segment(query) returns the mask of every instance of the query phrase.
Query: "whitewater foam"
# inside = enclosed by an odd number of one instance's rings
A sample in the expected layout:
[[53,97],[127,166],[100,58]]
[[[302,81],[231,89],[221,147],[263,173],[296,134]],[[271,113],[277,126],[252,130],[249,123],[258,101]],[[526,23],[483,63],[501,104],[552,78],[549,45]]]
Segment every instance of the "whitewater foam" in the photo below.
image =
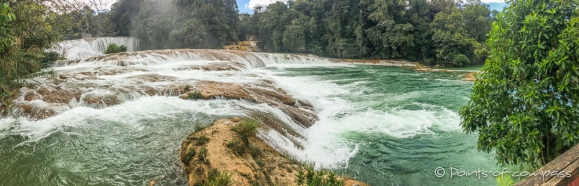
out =
[[72,40],[64,41],[57,44],[55,46],[47,50],[56,52],[60,55],[68,59],[79,59],[86,58],[103,55],[103,52],[107,49],[108,45],[113,43],[119,45],[123,45],[127,46],[127,51],[130,52],[137,51],[138,43],[138,39],[129,37],[105,37],[101,38],[92,38]]
[[[40,140],[67,127],[76,127],[89,124],[86,118],[95,118],[138,126],[141,119],[167,117],[176,117],[176,113],[195,112],[218,116],[242,116],[251,111],[257,111],[270,114],[284,123],[287,127],[305,138],[281,134],[274,130],[260,131],[258,136],[274,147],[301,160],[315,162],[317,167],[338,168],[347,167],[348,160],[357,153],[359,144],[343,136],[353,133],[381,134],[399,138],[405,138],[423,134],[434,134],[433,129],[449,131],[458,129],[458,114],[443,107],[432,105],[416,103],[418,107],[428,109],[410,110],[398,108],[374,109],[369,108],[376,102],[369,101],[365,94],[372,87],[364,86],[371,80],[360,78],[347,78],[335,80],[324,80],[317,76],[293,76],[289,70],[296,68],[353,68],[358,65],[344,64],[336,64],[331,60],[311,55],[254,53],[223,50],[161,50],[102,55],[103,47],[112,42],[130,45],[129,50],[134,51],[138,45],[137,40],[124,38],[103,38],[105,39],[67,41],[59,44],[59,53],[74,61],[59,62],[54,69],[61,77],[68,76],[77,78],[65,78],[65,82],[52,85],[59,90],[81,91],[80,99],[73,98],[65,103],[49,103],[42,100],[25,101],[26,93],[36,93],[41,90],[22,90],[21,97],[14,103],[31,105],[33,109],[51,108],[56,110],[56,116],[38,120],[23,117],[16,119],[11,117],[0,119],[0,135],[18,135],[25,136],[29,142]],[[275,88],[281,88],[297,99],[308,101],[314,108],[320,120],[307,129],[293,121],[291,117],[280,109],[266,104],[258,104],[245,101],[219,99],[206,101],[183,100],[175,97],[150,96],[143,88],[150,88],[162,93],[157,95],[177,96],[184,86],[201,81],[223,82],[237,84],[247,84],[258,88],[266,81],[272,81]],[[215,64],[234,64],[242,64],[242,66],[226,70],[207,70],[192,68],[192,66],[207,66]],[[421,93],[417,91],[401,95],[391,96],[379,102],[393,102],[410,99]],[[360,97],[358,102],[347,99],[344,95]]]
[[[291,149],[291,145],[287,145],[287,140],[269,133],[269,137],[288,152],[298,153],[298,157],[303,158],[303,160],[316,163],[316,167],[337,168],[346,168],[348,160],[358,152],[358,142],[349,140],[346,136],[354,133],[369,135],[375,134],[380,135],[386,135],[397,138],[407,138],[418,135],[427,134],[435,134],[434,130],[452,131],[461,130],[458,123],[460,119],[457,113],[440,106],[414,102],[410,104],[423,109],[411,110],[396,107],[386,108],[378,110],[372,109],[372,105],[393,102],[397,102],[415,99],[422,92],[416,91],[398,95],[387,95],[373,94],[371,99],[381,101],[371,101],[364,92],[370,91],[371,87],[364,86],[368,81],[362,78],[354,79],[325,80],[317,76],[301,76],[289,75],[297,72],[286,71],[282,68],[275,68],[274,71],[263,69],[256,70],[268,78],[273,79],[277,86],[282,88],[299,99],[309,101],[314,107],[320,119],[316,124],[306,130],[306,141],[303,150]],[[366,100],[354,102],[346,99],[346,95],[350,97],[355,97],[359,100]],[[343,81],[352,81],[346,84],[336,84]]]

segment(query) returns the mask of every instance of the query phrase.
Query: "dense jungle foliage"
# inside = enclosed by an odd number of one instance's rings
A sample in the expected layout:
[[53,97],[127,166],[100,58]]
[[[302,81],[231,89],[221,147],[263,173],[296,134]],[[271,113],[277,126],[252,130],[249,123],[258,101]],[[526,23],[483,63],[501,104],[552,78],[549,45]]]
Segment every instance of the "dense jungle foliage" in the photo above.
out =
[[47,59],[54,59],[54,55],[43,50],[59,39],[59,35],[53,28],[50,23],[54,23],[50,17],[46,17],[47,6],[34,1],[16,1],[12,2],[0,2],[0,100],[4,105],[7,105],[6,101],[15,93],[15,89],[25,83],[22,79],[30,77],[33,74],[41,70]]
[[477,0],[469,0],[465,2],[449,0],[411,0],[407,1],[389,0],[290,0],[287,4],[280,2],[263,7],[254,7],[254,14],[239,14],[235,0],[175,0],[167,1],[121,0],[111,7],[110,18],[118,36],[130,36],[140,38],[142,49],[179,48],[222,48],[222,45],[242,40],[248,35],[257,37],[261,50],[269,52],[309,53],[322,56],[342,58],[405,59],[422,62],[428,65],[436,64],[458,66],[465,66],[475,63],[482,63],[488,55],[488,48],[485,43],[492,22],[497,12],[492,13],[487,5]]

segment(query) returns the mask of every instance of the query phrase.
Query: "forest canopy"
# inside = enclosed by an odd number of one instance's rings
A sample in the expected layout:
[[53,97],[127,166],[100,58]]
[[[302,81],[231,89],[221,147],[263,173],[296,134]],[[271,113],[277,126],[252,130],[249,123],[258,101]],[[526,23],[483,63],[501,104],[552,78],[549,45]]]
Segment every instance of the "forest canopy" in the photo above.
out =
[[222,48],[223,45],[245,39],[246,35],[257,36],[262,51],[270,52],[308,53],[328,57],[344,58],[403,59],[422,62],[428,65],[439,64],[443,65],[462,66],[484,62],[488,55],[488,48],[485,42],[496,12],[491,12],[489,6],[477,0],[469,0],[465,2],[449,0],[410,0],[406,1],[392,0],[291,0],[287,3],[278,2],[264,7],[255,7],[253,14],[240,14],[235,0],[182,0],[160,1],[136,0],[120,0],[112,6],[109,17],[117,36],[128,36],[140,38],[142,49],[187,48]]

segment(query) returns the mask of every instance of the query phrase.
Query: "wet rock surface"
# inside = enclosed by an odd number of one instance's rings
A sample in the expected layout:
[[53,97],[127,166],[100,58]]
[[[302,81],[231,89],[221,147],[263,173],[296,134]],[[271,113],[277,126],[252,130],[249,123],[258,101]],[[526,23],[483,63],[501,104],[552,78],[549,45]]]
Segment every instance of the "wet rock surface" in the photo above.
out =
[[289,115],[295,122],[307,128],[314,124],[318,119],[313,110],[313,107],[307,102],[297,100],[280,89],[276,89],[272,87],[257,87],[253,85],[216,82],[205,81],[203,82],[199,82],[193,85],[191,90],[179,96],[182,99],[189,99],[190,95],[197,92],[200,94],[200,98],[205,99],[214,99],[221,98],[230,99],[247,100],[258,103],[265,103],[271,106],[274,106],[281,109],[285,113]]
[[[252,73],[239,73],[253,66],[263,66],[266,59],[275,58],[281,60],[306,60],[312,56],[288,55],[277,56],[268,54],[257,54],[238,51],[202,50],[180,49],[176,50],[163,50],[120,53],[91,57],[84,59],[71,59],[59,61],[54,65],[57,67],[54,76],[40,78],[35,85],[21,89],[20,94],[13,102],[13,113],[2,111],[2,116],[14,115],[23,116],[35,120],[50,117],[75,107],[82,106],[97,108],[103,108],[116,105],[145,96],[179,96],[186,100],[190,92],[199,91],[202,99],[228,99],[245,100],[257,103],[264,103],[278,108],[291,117],[293,121],[305,127],[309,127],[318,119],[309,103],[295,99],[280,88],[276,88],[273,81]],[[232,83],[224,81],[210,81],[197,78],[197,74],[202,75],[206,72],[213,76],[204,79],[218,79],[222,77],[234,80],[248,78],[252,80],[247,83]],[[181,72],[190,77],[182,78],[183,74],[173,75]],[[190,90],[184,90],[187,85],[194,87]]]

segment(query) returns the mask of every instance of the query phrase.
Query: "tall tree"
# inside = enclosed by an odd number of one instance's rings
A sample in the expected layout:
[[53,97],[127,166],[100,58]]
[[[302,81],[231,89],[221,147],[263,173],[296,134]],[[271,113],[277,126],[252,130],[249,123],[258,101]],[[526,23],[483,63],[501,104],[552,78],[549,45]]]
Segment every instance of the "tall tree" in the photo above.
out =
[[579,117],[579,52],[579,21],[577,1],[559,0],[521,0],[510,1],[504,12],[497,15],[489,39],[490,55],[475,83],[471,99],[468,104],[460,109],[461,125],[467,133],[479,132],[478,149],[487,152],[496,151],[496,159],[503,164],[518,164],[527,163],[537,166],[544,165],[571,147],[579,142],[579,130],[577,118]]
[[8,3],[0,3],[0,98],[1,106],[5,106],[10,104],[9,100],[12,96],[22,84],[26,83],[23,79],[28,78],[33,74],[41,70],[42,62],[46,58],[44,50],[50,46],[59,39],[59,34],[55,32],[47,21],[48,17],[46,16],[50,10],[49,8],[38,1],[28,0],[12,1]]

